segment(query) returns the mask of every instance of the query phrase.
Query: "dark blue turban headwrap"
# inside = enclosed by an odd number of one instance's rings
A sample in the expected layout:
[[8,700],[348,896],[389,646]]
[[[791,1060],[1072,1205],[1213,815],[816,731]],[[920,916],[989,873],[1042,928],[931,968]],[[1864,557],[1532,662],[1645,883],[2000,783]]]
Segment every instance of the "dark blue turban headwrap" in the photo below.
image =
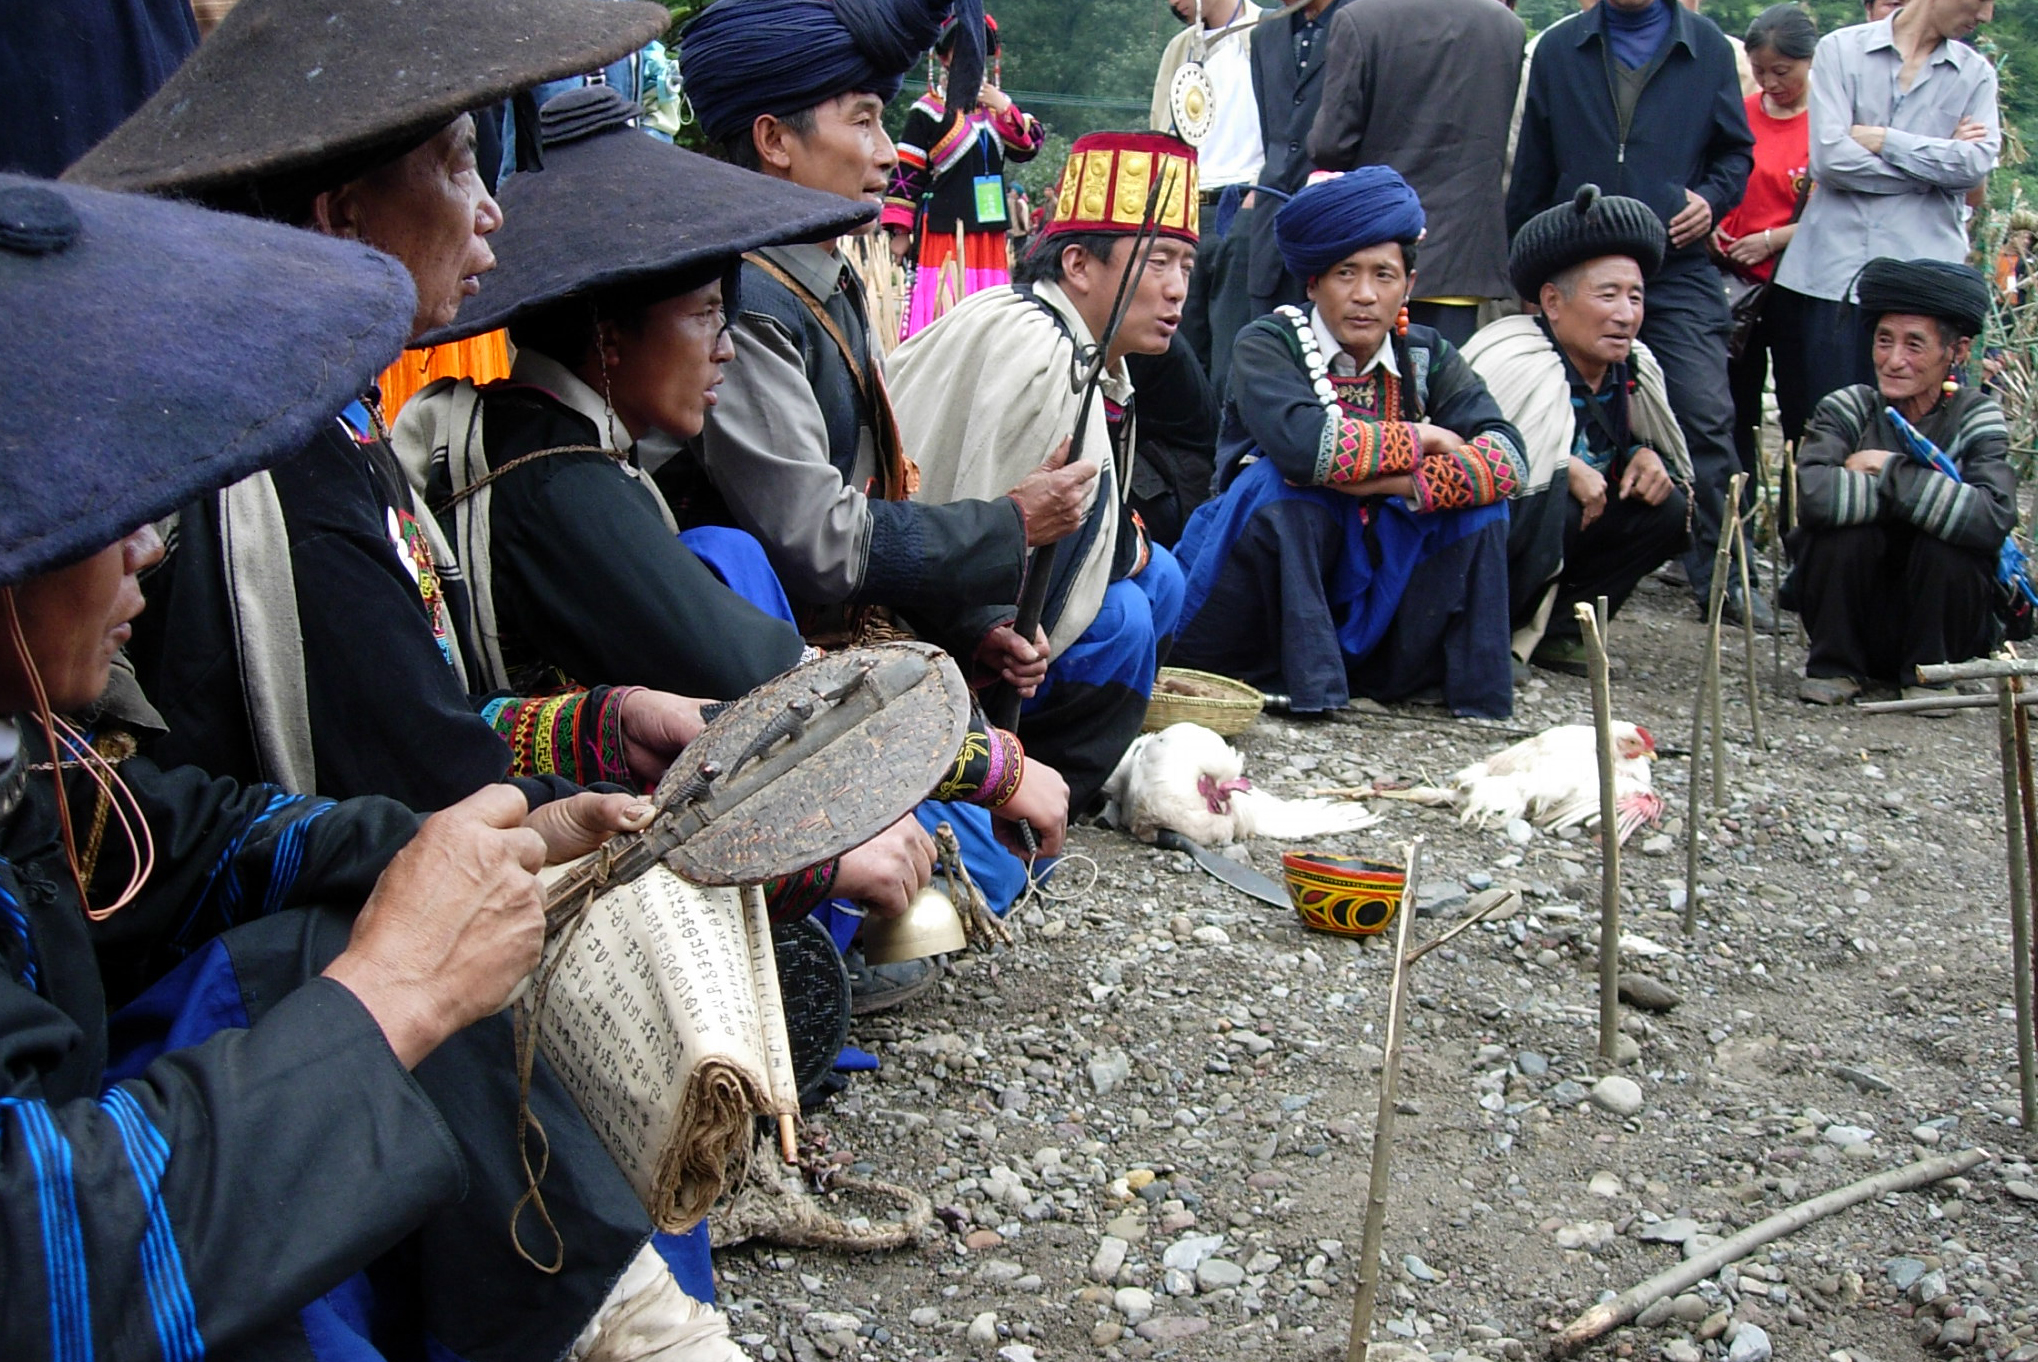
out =
[[782,116],[813,107],[845,93],[869,90],[888,102],[900,91],[904,76],[934,44],[944,19],[952,12],[962,22],[948,79],[950,107],[974,108],[984,73],[982,0],[716,0],[682,31],[680,63],[683,90],[706,134],[718,144],[740,135],[762,114]]
[[1386,166],[1368,165],[1311,184],[1292,196],[1275,216],[1274,228],[1278,249],[1288,270],[1305,280],[1316,277],[1357,251],[1388,242],[1415,242],[1425,229],[1426,217],[1416,194],[1399,173]]

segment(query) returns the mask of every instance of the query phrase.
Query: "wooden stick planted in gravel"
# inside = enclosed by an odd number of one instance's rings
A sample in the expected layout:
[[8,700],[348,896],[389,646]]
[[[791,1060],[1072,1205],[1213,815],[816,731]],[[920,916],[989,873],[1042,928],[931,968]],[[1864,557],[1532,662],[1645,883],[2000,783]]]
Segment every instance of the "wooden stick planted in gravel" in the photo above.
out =
[[1619,1015],[1618,998],[1620,919],[1620,844],[1614,780],[1615,750],[1612,732],[1609,659],[1603,630],[1606,598],[1600,597],[1598,610],[1580,601],[1574,609],[1586,646],[1597,742],[1602,864],[1599,1005],[1599,1054],[1604,1072],[1615,1072]]
[[1746,537],[1744,523],[1737,516],[1734,523],[1735,556],[1744,608],[1742,614],[1744,642],[1746,699],[1749,711],[1753,744],[1758,751],[1768,751],[1762,720],[1756,656],[1756,632],[1752,608],[1746,608],[1753,602],[1750,565],[1752,551]]
[[1552,1352],[1563,1357],[1633,1318],[1654,1301],[1675,1294],[1717,1273],[1721,1267],[1747,1256],[1751,1251],[1827,1216],[1882,1195],[1930,1184],[1962,1173],[1991,1157],[1985,1149],[1973,1148],[1952,1155],[1923,1160],[1852,1183],[1793,1206],[1763,1220],[1709,1250],[1647,1280],[1582,1314],[1552,1338]]
[[[1724,750],[1718,711],[1722,617],[1726,588],[1727,558],[1732,546],[1731,535],[1723,531],[1716,554],[1707,611],[1707,647],[1701,663],[1701,672],[1695,701],[1689,759],[1686,829],[1686,897],[1682,926],[1687,935],[1696,927],[1701,754],[1706,744],[1706,723],[1709,705],[1713,713],[1712,750],[1715,807],[1724,802]],[[1730,483],[1727,505],[1735,505],[1744,475],[1736,473]]]
[[1407,946],[1410,923],[1413,918],[1424,839],[1417,836],[1406,849],[1406,875],[1401,907],[1398,913],[1380,1094],[1373,1144],[1368,1195],[1348,1349],[1348,1362],[1366,1362],[1379,1280],[1379,1254],[1390,1182],[1389,1177],[1409,961]]
[[[1733,537],[1730,526],[1723,521],[1720,542],[1716,550],[1708,623],[1707,673],[1709,677],[1709,704],[1711,732],[1712,804],[1717,811],[1726,803],[1725,739],[1722,711],[1723,672],[1722,657],[1723,614],[1726,597],[1723,580],[1732,570]],[[1738,472],[1730,480],[1724,505],[1736,508],[1746,475]],[[1749,608],[1744,596],[1742,612],[1745,617]]]
[[2009,883],[2015,1005],[2022,1122],[2025,1131],[2038,1130],[2038,1054],[2034,1054],[2033,1005],[2033,964],[2031,952],[2030,887],[2022,815],[2022,791],[2026,776],[2018,759],[2015,725],[2019,678],[1999,677],[1996,682],[1999,713],[1999,744],[2003,778],[2006,843]]

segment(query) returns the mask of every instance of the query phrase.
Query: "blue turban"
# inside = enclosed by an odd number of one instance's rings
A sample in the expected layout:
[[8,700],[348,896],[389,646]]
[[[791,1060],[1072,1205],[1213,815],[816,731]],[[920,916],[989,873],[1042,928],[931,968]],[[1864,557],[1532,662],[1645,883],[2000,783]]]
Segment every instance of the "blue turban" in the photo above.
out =
[[682,30],[680,64],[683,90],[708,137],[720,144],[740,135],[762,114],[782,116],[808,109],[849,92],[873,91],[888,103],[901,89],[904,76],[932,46],[952,9],[962,22],[948,80],[951,107],[974,108],[984,69],[982,0],[716,0]]
[[1412,242],[1421,236],[1427,219],[1416,194],[1399,173],[1386,166],[1366,165],[1305,187],[1278,210],[1274,224],[1276,243],[1287,270],[1304,279],[1314,278],[1359,250],[1389,242]]

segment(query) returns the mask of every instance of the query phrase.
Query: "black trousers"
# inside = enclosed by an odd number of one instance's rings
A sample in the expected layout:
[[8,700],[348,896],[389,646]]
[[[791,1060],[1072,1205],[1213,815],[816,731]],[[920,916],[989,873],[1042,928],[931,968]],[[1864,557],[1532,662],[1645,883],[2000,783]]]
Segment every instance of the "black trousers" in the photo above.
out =
[[1646,312],[1639,336],[1653,352],[1664,373],[1670,403],[1686,440],[1694,472],[1693,534],[1685,565],[1695,598],[1707,599],[1723,517],[1726,490],[1737,461],[1733,436],[1734,410],[1728,379],[1726,350],[1731,321],[1718,271],[1707,260],[1673,264],[1648,284]]
[[[1729,360],[1729,379],[1735,412],[1734,437],[1739,466],[1749,477],[1741,504],[1745,516],[1754,505],[1765,383],[1773,369],[1782,438],[1787,444],[1801,440],[1812,407],[1807,392],[1802,328],[1805,297],[1772,286],[1741,356]],[[1780,487],[1782,524],[1791,524],[1787,476]]]
[[1996,592],[1994,555],[1957,547],[1903,524],[1891,523],[1828,529],[1800,529],[1792,535],[1796,561],[1791,591],[1811,641],[1806,676],[1876,680],[1903,685],[1917,684],[1916,666],[1964,660],[1985,654],[2001,640],[2001,628],[1993,608]]
[[[1874,382],[1871,339],[1854,304],[1790,293],[1791,305],[1796,311],[1807,417],[1828,394],[1849,385]],[[1788,290],[1774,290],[1781,295]]]
[[1574,613],[1577,603],[1594,603],[1601,594],[1607,597],[1609,616],[1616,614],[1642,579],[1687,546],[1687,503],[1683,493],[1675,488],[1661,505],[1652,506],[1639,498],[1620,499],[1611,485],[1606,509],[1590,527],[1581,529],[1584,507],[1575,498],[1565,495],[1564,564],[1546,635],[1551,638],[1578,638],[1581,632]]
[[1462,349],[1478,328],[1479,309],[1476,305],[1450,304],[1411,299],[1408,309],[1411,322],[1434,329],[1455,348]]
[[1215,236],[1216,205],[1205,205],[1201,211],[1202,237],[1184,305],[1181,332],[1203,365],[1221,404],[1226,396],[1232,346],[1238,332],[1258,315],[1254,310],[1248,287],[1249,244],[1255,208],[1238,208],[1225,236]]

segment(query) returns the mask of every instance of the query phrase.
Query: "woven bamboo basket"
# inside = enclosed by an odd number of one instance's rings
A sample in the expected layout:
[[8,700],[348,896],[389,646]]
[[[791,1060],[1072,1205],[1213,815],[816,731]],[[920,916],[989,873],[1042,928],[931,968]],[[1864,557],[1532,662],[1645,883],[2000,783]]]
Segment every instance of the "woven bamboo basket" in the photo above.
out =
[[1193,722],[1224,736],[1234,736],[1245,731],[1265,707],[1261,693],[1251,685],[1223,676],[1185,668],[1161,667],[1158,674],[1141,729],[1150,733],[1180,722]]

